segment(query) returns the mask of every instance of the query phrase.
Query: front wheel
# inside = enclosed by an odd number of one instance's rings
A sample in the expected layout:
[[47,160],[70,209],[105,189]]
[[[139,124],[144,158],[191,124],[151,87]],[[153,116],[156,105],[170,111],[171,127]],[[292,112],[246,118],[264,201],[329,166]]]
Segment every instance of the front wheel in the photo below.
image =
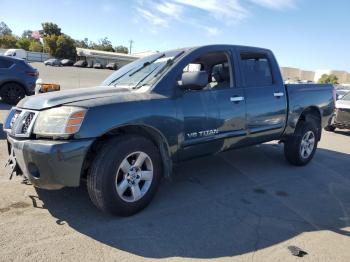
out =
[[3,101],[8,104],[12,105],[16,105],[19,101],[25,97],[25,92],[23,88],[19,84],[15,83],[6,83],[8,84],[4,84],[1,88],[0,95]]
[[103,211],[122,216],[128,216],[136,213],[144,208],[149,204],[156,192],[162,175],[162,166],[160,154],[158,149],[152,142],[145,138],[140,136],[129,135],[113,138],[102,147],[88,172],[87,182],[89,195],[92,201],[97,207]]
[[284,153],[286,158],[290,163],[294,165],[301,166],[306,165],[313,157],[315,153],[317,147],[318,141],[318,130],[315,121],[309,121],[307,122],[302,122],[298,124],[295,134],[284,143]]

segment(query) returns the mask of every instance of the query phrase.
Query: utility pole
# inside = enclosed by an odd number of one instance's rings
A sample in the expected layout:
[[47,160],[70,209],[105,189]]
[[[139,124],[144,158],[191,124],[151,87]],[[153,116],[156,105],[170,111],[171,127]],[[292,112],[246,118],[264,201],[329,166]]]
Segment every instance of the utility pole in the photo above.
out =
[[129,41],[129,54],[131,54],[132,48],[134,42],[131,38]]

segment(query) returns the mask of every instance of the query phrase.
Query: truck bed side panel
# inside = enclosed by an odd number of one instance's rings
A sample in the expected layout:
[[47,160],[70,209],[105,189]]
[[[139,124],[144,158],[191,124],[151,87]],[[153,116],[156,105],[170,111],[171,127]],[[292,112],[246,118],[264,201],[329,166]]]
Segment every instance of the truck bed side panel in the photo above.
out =
[[290,85],[286,85],[286,91],[288,95],[288,118],[286,127],[284,135],[289,135],[293,134],[296,126],[300,117],[304,110],[311,107],[316,108],[319,110],[321,117],[321,126],[324,127],[327,125],[328,121],[332,114],[334,109],[333,90],[333,85],[317,84],[292,84]]

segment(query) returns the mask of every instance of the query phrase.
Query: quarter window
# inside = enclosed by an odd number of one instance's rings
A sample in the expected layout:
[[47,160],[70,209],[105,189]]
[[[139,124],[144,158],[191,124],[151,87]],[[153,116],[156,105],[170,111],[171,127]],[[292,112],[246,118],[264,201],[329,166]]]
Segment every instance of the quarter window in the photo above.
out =
[[264,54],[242,53],[241,55],[242,67],[245,80],[247,86],[269,86],[273,84],[273,80],[271,68],[270,63],[268,57]]

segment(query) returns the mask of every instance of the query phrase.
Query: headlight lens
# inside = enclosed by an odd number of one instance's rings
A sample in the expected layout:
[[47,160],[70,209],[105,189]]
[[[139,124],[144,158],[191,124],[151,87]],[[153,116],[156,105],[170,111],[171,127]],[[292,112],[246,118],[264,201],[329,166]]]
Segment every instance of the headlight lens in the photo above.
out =
[[66,137],[79,131],[81,125],[85,116],[87,110],[83,108],[78,107],[62,106],[63,107],[54,108],[46,110],[40,112],[36,120],[33,132],[37,135],[47,136]]

